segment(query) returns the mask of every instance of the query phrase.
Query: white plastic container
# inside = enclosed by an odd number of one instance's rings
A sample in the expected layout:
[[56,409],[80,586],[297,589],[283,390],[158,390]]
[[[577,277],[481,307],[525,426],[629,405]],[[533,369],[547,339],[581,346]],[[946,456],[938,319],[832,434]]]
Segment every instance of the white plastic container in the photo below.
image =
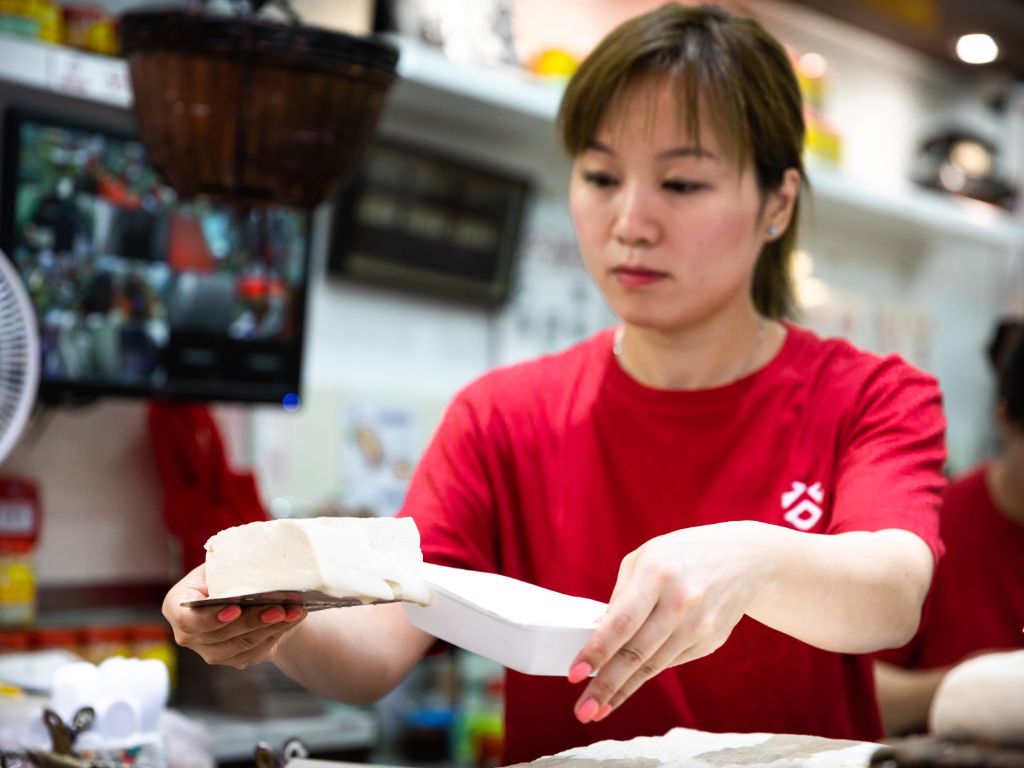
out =
[[592,634],[600,618],[607,611],[607,603],[567,595],[504,576],[429,564],[424,564],[423,572],[434,593],[432,604],[425,607],[410,603],[402,603],[407,615],[414,625],[436,637],[523,673],[535,675],[566,676],[574,658]]

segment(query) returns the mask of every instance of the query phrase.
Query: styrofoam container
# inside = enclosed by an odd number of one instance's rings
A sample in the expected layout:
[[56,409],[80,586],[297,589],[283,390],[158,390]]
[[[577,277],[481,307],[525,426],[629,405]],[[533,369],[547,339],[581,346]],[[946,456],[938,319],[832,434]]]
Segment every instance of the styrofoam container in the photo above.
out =
[[600,618],[607,611],[607,604],[586,598],[570,596],[505,576],[428,564],[424,564],[423,573],[433,592],[433,601],[426,607],[403,602],[406,613],[413,624],[431,635],[523,673],[535,675],[566,676],[574,658],[592,634]]

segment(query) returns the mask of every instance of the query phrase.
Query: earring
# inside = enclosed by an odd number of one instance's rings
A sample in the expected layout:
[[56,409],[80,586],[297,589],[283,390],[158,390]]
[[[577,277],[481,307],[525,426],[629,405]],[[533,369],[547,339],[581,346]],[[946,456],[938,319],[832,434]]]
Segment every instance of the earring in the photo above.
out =
[[775,224],[771,224],[768,229],[768,236],[774,238],[779,234],[779,227]]

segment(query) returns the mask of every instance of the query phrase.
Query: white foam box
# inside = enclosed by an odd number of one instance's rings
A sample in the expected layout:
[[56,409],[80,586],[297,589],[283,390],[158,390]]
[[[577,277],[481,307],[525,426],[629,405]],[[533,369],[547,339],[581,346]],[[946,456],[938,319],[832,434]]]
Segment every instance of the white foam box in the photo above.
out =
[[404,602],[403,607],[412,623],[429,634],[464,649],[493,660],[511,669],[531,675],[566,676],[576,655],[590,637],[607,608],[607,603],[560,593],[505,576],[430,564],[424,564],[424,574],[433,591],[433,601],[426,607]]

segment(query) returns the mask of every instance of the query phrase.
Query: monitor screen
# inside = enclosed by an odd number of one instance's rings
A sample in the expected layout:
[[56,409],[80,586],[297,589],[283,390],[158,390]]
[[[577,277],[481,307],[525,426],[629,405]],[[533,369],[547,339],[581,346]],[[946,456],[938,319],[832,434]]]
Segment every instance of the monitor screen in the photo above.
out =
[[5,117],[0,245],[22,275],[38,317],[41,352],[40,397],[44,402],[112,395],[207,401],[295,403],[299,392],[309,254],[309,213],[283,207],[246,211],[227,204],[201,200],[182,201],[155,175],[137,138],[104,127],[10,109]]

